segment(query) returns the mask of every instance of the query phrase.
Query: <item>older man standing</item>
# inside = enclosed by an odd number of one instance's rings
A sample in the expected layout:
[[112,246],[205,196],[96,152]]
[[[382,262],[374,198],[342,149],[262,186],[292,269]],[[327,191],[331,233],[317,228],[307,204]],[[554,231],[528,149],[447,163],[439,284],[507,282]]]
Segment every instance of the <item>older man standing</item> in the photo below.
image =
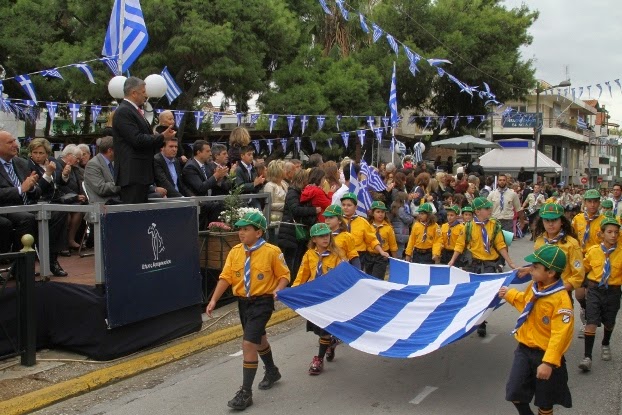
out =
[[172,127],[168,127],[162,134],[153,135],[150,124],[144,117],[140,108],[147,99],[145,82],[138,77],[129,77],[124,83],[124,99],[117,108],[113,121],[113,130],[115,161],[115,180],[117,185],[121,187],[120,196],[123,203],[146,203],[148,199],[149,186],[154,183],[154,156],[164,144],[164,140],[174,137],[176,133]]
[[502,226],[503,230],[513,233],[513,221],[515,212],[520,211],[521,205],[517,194],[512,189],[508,187],[508,177],[502,174],[498,176],[498,181],[497,188],[490,193],[487,199],[493,203],[492,217],[498,221],[499,221]]

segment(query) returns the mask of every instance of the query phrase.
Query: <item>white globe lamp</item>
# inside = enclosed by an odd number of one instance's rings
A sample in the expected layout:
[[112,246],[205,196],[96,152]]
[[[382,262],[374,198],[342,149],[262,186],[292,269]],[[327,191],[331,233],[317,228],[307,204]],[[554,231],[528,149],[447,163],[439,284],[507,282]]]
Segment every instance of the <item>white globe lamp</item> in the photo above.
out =
[[112,97],[116,99],[120,99],[124,98],[124,94],[123,87],[124,89],[124,84],[127,78],[124,76],[114,76],[110,81],[108,85],[108,89],[109,93]]
[[161,75],[157,74],[153,74],[145,77],[146,89],[146,93],[148,97],[153,98],[161,98],[166,94],[167,90],[167,85],[165,79]]

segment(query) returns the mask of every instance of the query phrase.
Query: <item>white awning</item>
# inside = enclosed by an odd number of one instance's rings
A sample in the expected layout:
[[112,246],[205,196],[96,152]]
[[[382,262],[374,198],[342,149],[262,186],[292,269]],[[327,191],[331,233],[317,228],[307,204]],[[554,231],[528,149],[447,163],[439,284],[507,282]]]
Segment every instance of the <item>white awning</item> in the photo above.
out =
[[[480,165],[487,171],[504,173],[503,172],[511,173],[519,171],[522,166],[526,171],[534,171],[534,148],[499,148],[490,151],[480,157]],[[543,153],[538,151],[538,156],[537,169],[539,173],[562,173],[562,167]]]

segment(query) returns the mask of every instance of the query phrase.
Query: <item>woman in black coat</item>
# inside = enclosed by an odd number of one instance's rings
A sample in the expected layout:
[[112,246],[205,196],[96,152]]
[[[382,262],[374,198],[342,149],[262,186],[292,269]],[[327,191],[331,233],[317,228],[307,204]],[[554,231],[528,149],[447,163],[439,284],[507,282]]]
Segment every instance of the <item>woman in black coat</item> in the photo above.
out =
[[304,254],[307,249],[308,240],[301,241],[297,240],[295,232],[296,232],[294,223],[306,225],[308,227],[316,223],[317,215],[322,209],[318,207],[314,207],[309,204],[301,204],[300,197],[303,189],[308,183],[308,172],[304,170],[300,170],[295,174],[289,187],[285,198],[282,221],[279,230],[278,245],[282,250],[291,274],[291,281],[293,282],[296,276]]

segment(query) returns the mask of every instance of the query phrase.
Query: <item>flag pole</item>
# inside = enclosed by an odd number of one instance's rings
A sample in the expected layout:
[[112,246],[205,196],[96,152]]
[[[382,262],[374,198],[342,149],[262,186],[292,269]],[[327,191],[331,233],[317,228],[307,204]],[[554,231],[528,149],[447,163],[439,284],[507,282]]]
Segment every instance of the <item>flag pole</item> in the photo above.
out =
[[118,53],[119,51],[118,60],[117,58],[120,75],[123,75],[123,35],[124,31],[125,13],[126,0],[121,0],[119,17],[119,39],[118,37],[119,44]]

